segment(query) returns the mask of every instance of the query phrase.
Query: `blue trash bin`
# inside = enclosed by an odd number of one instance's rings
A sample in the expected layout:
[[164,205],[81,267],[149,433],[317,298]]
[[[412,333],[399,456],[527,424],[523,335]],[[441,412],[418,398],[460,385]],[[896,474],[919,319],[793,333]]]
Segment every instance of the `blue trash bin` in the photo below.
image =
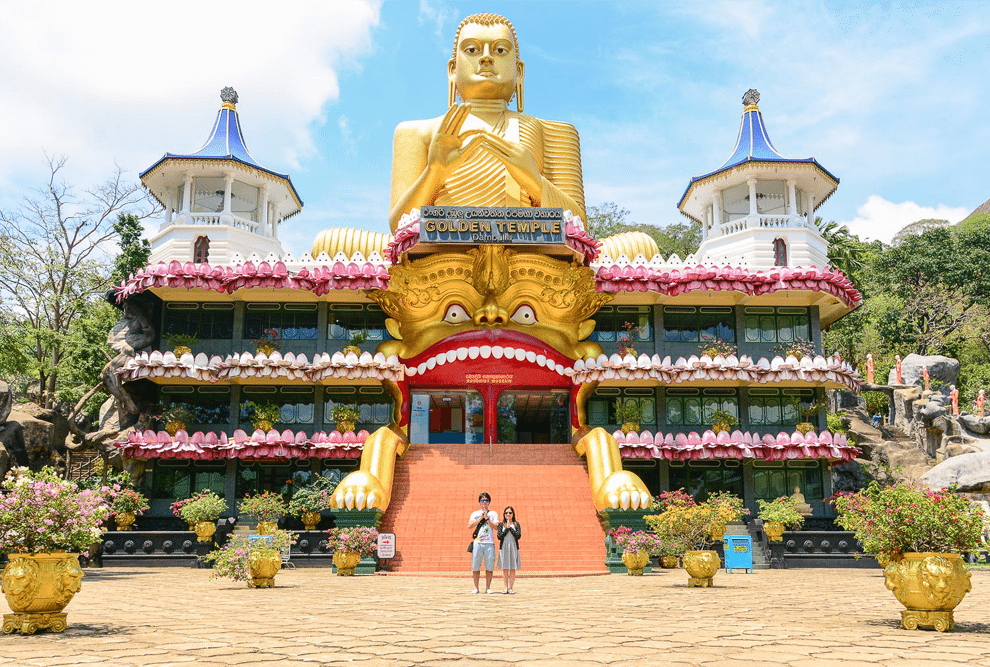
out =
[[753,563],[752,538],[747,535],[726,535],[723,539],[725,569],[729,574],[734,569],[744,569],[752,573]]

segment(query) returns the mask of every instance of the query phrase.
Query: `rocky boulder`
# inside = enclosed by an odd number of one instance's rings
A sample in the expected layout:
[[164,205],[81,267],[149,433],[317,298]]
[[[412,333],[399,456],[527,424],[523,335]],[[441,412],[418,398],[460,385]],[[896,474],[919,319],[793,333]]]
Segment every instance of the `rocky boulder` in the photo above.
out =
[[0,424],[6,422],[12,408],[13,402],[12,393],[9,386],[6,382],[0,381]]
[[64,456],[66,438],[70,431],[68,420],[57,410],[43,408],[34,403],[16,404],[11,411],[7,425],[16,424],[20,426],[28,465],[33,468],[37,468],[58,463]]
[[[909,385],[923,385],[923,369],[927,367],[931,380],[937,380],[947,385],[956,384],[960,368],[960,362],[954,358],[938,355],[925,356],[914,354],[909,354],[902,361],[902,384]],[[892,368],[888,376],[888,385],[896,385],[896,370]]]
[[957,484],[959,491],[973,493],[990,493],[990,452],[974,452],[952,457],[935,466],[921,477],[921,482],[928,487],[938,489]]

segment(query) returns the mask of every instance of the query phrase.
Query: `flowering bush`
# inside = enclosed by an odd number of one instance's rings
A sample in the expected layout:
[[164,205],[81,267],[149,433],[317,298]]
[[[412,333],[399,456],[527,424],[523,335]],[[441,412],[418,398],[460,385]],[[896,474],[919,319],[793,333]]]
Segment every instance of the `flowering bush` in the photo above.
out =
[[744,507],[742,499],[732,493],[725,491],[719,491],[709,495],[707,502],[711,505],[716,508],[719,520],[723,524],[740,520],[745,516],[749,515],[749,510]]
[[909,552],[971,553],[979,550],[984,526],[984,515],[981,507],[962,496],[945,489],[939,490],[923,489],[902,484],[882,489],[874,482],[865,490],[835,502],[840,515],[840,525],[856,530],[856,535],[867,553],[876,554],[882,553],[893,554]]
[[280,405],[270,401],[260,403],[252,401],[248,401],[243,406],[247,413],[248,419],[256,431],[259,427],[259,424],[264,421],[274,424],[280,421],[282,409]]
[[139,516],[149,509],[148,499],[140,492],[129,489],[122,489],[114,495],[111,506],[111,513],[116,516],[122,513],[130,513]]
[[765,522],[776,522],[781,523],[788,527],[799,528],[803,525],[804,518],[797,509],[796,501],[791,496],[782,496],[772,501],[758,500],[759,508],[758,517]]
[[179,500],[171,504],[170,509],[175,517],[182,519],[181,510],[184,506],[202,497],[211,493],[208,489],[195,494],[189,498]]
[[257,339],[253,339],[253,343],[258,347],[268,347],[274,350],[280,349],[281,345],[279,341],[281,337],[279,330],[274,328],[263,329],[261,336]]
[[334,551],[357,553],[363,556],[375,554],[377,550],[378,531],[374,528],[362,527],[354,528],[335,528],[328,531],[328,537],[327,541],[328,547]]
[[251,578],[250,574],[249,557],[252,550],[265,549],[285,550],[295,543],[295,537],[290,533],[285,531],[277,530],[270,534],[263,536],[231,536],[227,543],[221,548],[213,551],[206,555],[205,559],[213,563],[213,572],[210,579],[223,578],[229,578],[235,581],[245,581]]
[[297,516],[304,512],[314,511],[318,512],[329,509],[333,492],[338,484],[329,477],[321,477],[312,484],[296,489],[288,506],[290,514]]
[[771,352],[784,356],[793,356],[800,360],[805,356],[812,356],[816,355],[814,343],[808,340],[799,337],[790,342],[779,344],[771,348]]
[[239,513],[252,517],[259,521],[274,522],[287,513],[287,504],[280,494],[273,492],[265,492],[254,496],[248,495],[237,505]]
[[633,553],[644,551],[652,556],[659,555],[663,546],[660,539],[655,534],[644,531],[633,531],[629,528],[625,526],[621,526],[610,531],[609,534],[618,548],[622,549],[623,553]]
[[623,325],[625,331],[618,340],[618,353],[622,356],[629,354],[636,355],[635,344],[642,339],[644,331],[642,327],[638,326],[632,322],[627,321]]
[[713,358],[718,355],[725,357],[736,354],[736,347],[727,342],[717,339],[703,338],[702,344],[698,348],[698,353],[705,354]]
[[870,500],[864,492],[837,492],[830,499],[831,504],[835,507],[837,513],[836,524],[846,530],[859,531],[866,523],[866,513]]
[[189,499],[179,508],[179,517],[189,523],[194,523],[206,521],[215,522],[227,508],[226,501],[208,489],[204,489],[199,495]]
[[696,503],[692,496],[687,493],[682,489],[664,492],[653,498],[653,504],[652,509],[656,511],[663,512],[676,507],[694,506]]
[[663,542],[670,542],[685,545],[689,548],[704,549],[711,541],[709,534],[720,521],[719,509],[708,503],[701,503],[692,505],[676,505],[661,514],[644,517],[647,523]]
[[0,553],[20,553],[35,554],[58,551],[83,551],[101,538],[100,524],[108,517],[109,509],[100,492],[87,489],[81,490],[72,482],[61,480],[52,468],[47,467],[39,472],[32,472],[25,468],[16,468],[7,473],[0,492]]

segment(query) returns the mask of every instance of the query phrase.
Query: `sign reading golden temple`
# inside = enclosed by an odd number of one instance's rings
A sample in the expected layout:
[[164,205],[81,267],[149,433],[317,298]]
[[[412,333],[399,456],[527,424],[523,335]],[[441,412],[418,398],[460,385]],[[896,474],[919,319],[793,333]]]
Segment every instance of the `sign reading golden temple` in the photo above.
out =
[[430,243],[488,243],[511,244],[564,244],[564,210],[559,208],[519,207],[472,207],[450,206],[424,206],[421,211],[421,227],[422,241]]

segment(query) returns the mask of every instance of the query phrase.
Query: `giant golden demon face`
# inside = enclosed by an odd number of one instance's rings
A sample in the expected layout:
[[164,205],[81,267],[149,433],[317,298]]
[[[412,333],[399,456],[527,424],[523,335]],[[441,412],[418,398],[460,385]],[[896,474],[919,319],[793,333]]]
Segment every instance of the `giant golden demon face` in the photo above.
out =
[[590,268],[564,262],[538,254],[518,252],[501,246],[482,246],[463,252],[444,252],[393,266],[388,290],[370,293],[390,317],[386,322],[389,332],[397,340],[385,343],[378,349],[387,354],[395,354],[401,359],[413,358],[448,338],[471,338],[471,332],[489,332],[489,339],[496,340],[501,336],[518,341],[532,336],[571,360],[601,354],[598,343],[582,342],[594,331],[594,321],[589,318],[612,296],[595,291],[594,273]]

